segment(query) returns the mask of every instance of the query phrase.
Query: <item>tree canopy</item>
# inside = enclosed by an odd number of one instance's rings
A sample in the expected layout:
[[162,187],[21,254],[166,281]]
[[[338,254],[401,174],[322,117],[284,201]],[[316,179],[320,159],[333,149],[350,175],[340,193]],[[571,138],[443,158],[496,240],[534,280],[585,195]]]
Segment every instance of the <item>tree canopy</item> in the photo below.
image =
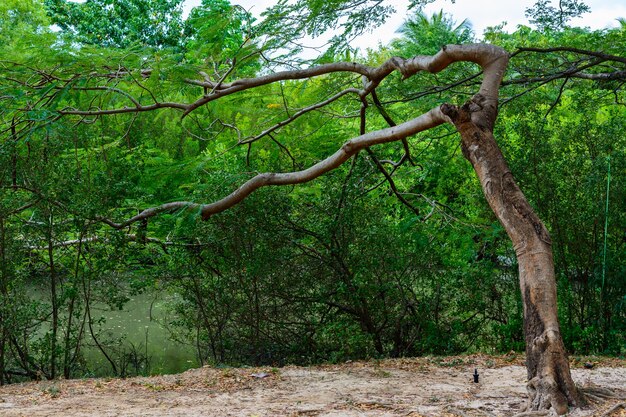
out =
[[52,23],[57,25],[64,31],[72,35],[75,40],[81,43],[111,47],[124,48],[137,44],[159,48],[179,46],[181,41],[182,19],[182,0],[90,0],[80,3],[63,0],[44,0],[45,7]]

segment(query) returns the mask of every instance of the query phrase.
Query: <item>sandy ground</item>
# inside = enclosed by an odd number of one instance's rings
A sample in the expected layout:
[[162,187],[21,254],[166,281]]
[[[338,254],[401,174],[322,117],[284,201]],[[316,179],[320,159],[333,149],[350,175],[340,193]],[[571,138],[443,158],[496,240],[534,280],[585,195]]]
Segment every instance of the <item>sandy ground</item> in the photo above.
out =
[[[248,416],[408,416],[514,416],[523,410],[526,399],[525,383],[526,375],[522,356],[487,357],[475,356],[387,360],[312,367],[256,368],[200,368],[180,374],[142,378],[45,381],[0,387],[0,416]],[[601,386],[626,396],[626,361],[595,359],[593,370],[582,368],[582,361],[573,361],[573,375],[579,386]],[[626,409],[618,406],[620,399],[592,403],[588,409],[576,409],[568,415],[573,417],[592,416],[626,417]],[[476,367],[480,375],[480,383],[473,383],[472,373]]]

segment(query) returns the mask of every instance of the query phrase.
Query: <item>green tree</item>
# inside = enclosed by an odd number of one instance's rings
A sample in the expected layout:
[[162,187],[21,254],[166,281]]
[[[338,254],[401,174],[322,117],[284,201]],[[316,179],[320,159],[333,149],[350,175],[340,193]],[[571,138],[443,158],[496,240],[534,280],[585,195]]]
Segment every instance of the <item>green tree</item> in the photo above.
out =
[[18,1],[8,0],[0,4],[0,44],[4,49],[13,51],[18,49],[16,42],[25,36],[32,40],[32,36],[41,37],[48,29],[49,22],[46,16],[42,2],[35,0]]
[[136,44],[158,48],[177,47],[181,46],[181,39],[183,27],[182,18],[182,0],[90,0],[80,3],[63,0],[44,0],[45,6],[52,22],[71,35],[77,42],[108,47],[124,48]]
[[442,10],[429,17],[422,13],[417,13],[413,16],[408,18],[396,32],[402,36],[391,43],[391,46],[408,55],[429,54],[434,54],[440,49],[442,44],[465,43],[470,43],[473,39],[473,35],[470,23],[466,19],[458,24],[448,16]]
[[558,8],[551,6],[552,0],[538,0],[532,8],[526,8],[526,17],[530,18],[530,23],[536,24],[539,29],[544,30],[558,30],[563,28],[568,21],[590,11],[589,6],[578,0],[560,0],[558,3]]
[[192,9],[184,24],[185,28],[184,32],[187,50],[195,56],[210,60],[222,61],[236,59],[243,57],[242,51],[249,50],[251,45],[253,19],[245,10],[238,6],[232,6],[228,0],[204,0],[200,5]]

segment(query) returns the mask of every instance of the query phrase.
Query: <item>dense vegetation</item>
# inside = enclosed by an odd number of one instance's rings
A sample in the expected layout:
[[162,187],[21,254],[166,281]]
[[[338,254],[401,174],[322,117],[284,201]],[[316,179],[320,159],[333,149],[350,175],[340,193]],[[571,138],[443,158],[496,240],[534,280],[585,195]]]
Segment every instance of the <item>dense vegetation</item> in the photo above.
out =
[[[170,107],[100,116],[88,113],[108,108],[195,100],[199,87],[183,82],[201,71],[226,82],[283,67],[286,58],[296,65],[297,56],[285,56],[285,34],[300,28],[278,25],[276,8],[259,23],[225,0],[206,0],[183,21],[180,1],[96,0],[78,4],[55,0],[7,0],[0,7],[0,272],[0,384],[27,378],[85,376],[95,370],[83,355],[88,346],[99,351],[116,375],[146,371],[145,367],[128,368],[129,352],[123,340],[109,337],[101,308],[120,309],[136,294],[157,292],[171,295],[171,310],[164,322],[176,340],[193,345],[200,364],[279,364],[482,351],[501,352],[525,349],[515,256],[509,240],[486,203],[470,164],[459,155],[458,139],[450,126],[426,132],[401,143],[360,153],[352,162],[313,182],[294,187],[261,189],[235,208],[202,222],[196,209],[171,211],[124,228],[115,223],[149,207],[180,200],[209,202],[226,195],[254,173],[305,167],[335,151],[337,146],[360,131],[359,98],[349,94],[299,118],[299,110],[325,100],[348,85],[358,87],[358,78],[340,74],[261,87],[212,102],[183,117]],[[587,79],[567,76],[568,64],[601,72],[615,69],[570,51],[533,54],[518,48],[571,47],[624,57],[626,22],[618,28],[595,31],[562,25],[522,26],[510,34],[494,26],[481,39],[515,52],[504,84],[496,135],[517,180],[552,234],[558,282],[561,326],[568,351],[578,354],[626,355],[626,78]],[[464,102],[474,93],[476,66],[459,64],[443,75],[414,77],[401,82],[399,73],[377,88],[377,100],[366,109],[368,131],[403,121],[443,101]],[[376,66],[389,57],[436,53],[442,44],[472,42],[476,36],[467,24],[456,25],[443,13],[428,17],[417,13],[400,29],[397,40],[376,50],[357,51],[338,42],[316,62],[350,59]],[[268,132],[275,124],[287,118],[291,123]],[[277,60],[256,51],[272,51]],[[109,79],[95,87],[93,79]]]

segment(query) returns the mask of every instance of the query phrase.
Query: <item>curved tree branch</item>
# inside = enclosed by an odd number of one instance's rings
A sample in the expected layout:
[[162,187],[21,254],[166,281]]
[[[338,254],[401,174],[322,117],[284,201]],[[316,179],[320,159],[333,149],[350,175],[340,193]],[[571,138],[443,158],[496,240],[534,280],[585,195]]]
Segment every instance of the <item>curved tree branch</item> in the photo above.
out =
[[[378,67],[373,68],[357,63],[340,62],[327,64],[307,69],[278,72],[255,78],[242,79],[228,83],[223,83],[213,92],[190,104],[185,111],[183,116],[204,105],[221,97],[249,89],[281,81],[310,78],[337,72],[360,74],[370,80],[370,84],[366,90],[371,90],[396,69],[402,74],[404,79],[408,78],[420,71],[439,72],[454,62],[465,61],[473,62],[481,66],[484,72],[490,72],[490,77],[486,73],[479,93],[486,97],[497,97],[499,85],[506,66],[500,64],[508,62],[508,53],[497,46],[481,44],[471,44],[469,45],[451,45],[445,46],[436,54],[432,56],[419,56],[409,59],[405,59],[398,57],[391,58]],[[218,85],[210,81],[199,82],[195,80],[187,80],[194,84],[213,89]],[[494,72],[500,70],[501,74],[495,77],[491,76]]]
[[624,57],[608,54],[601,52],[579,49],[580,48],[564,47],[540,48],[526,47],[522,47],[517,49],[511,56],[512,57],[524,52],[546,53],[559,52],[568,52],[575,53],[580,55],[584,55],[591,56],[598,58],[604,61],[613,61],[617,62],[626,63],[626,57]]
[[223,211],[241,202],[254,191],[262,187],[272,185],[289,185],[298,184],[310,181],[338,167],[359,151],[373,145],[400,140],[424,130],[432,128],[448,121],[447,117],[441,112],[440,108],[436,107],[428,112],[412,120],[397,126],[368,133],[349,140],[337,151],[332,155],[325,159],[304,170],[286,173],[261,173],[249,180],[231,194],[222,199],[210,204],[203,205],[200,211],[204,220],[208,219],[212,215]]
[[172,212],[180,210],[192,210],[201,208],[203,205],[191,202],[182,201],[178,202],[173,202],[150,208],[144,210],[138,214],[121,223],[117,223],[107,218],[101,217],[97,217],[94,219],[110,226],[115,229],[122,229],[136,222],[145,220],[160,214],[168,212]]
[[[484,76],[479,91],[483,113],[490,113],[488,119],[493,123],[497,111],[498,89],[507,66],[509,54],[501,48],[492,45],[473,44],[445,46],[434,56],[419,56],[409,59],[393,57],[378,67],[374,68],[355,63],[332,63],[305,70],[285,71],[255,78],[244,79],[229,83],[216,84],[205,80],[205,88],[216,88],[215,92],[206,96],[186,107],[185,114],[213,100],[232,93],[283,80],[308,78],[333,72],[352,72],[360,74],[369,80],[362,95],[367,94],[375,88],[378,83],[396,69],[406,78],[420,71],[438,72],[455,62],[464,61],[474,62],[480,65]],[[167,212],[183,209],[199,209],[204,220],[237,204],[259,188],[271,185],[292,185],[310,181],[338,167],[359,151],[371,146],[405,139],[410,136],[450,121],[449,117],[443,113],[441,107],[437,107],[416,118],[399,125],[361,135],[348,141],[332,155],[304,170],[285,173],[261,173],[250,179],[229,195],[220,200],[205,205],[189,202],[174,202],[147,209],[120,224],[105,218],[96,219],[116,229],[121,229],[133,223]],[[186,106],[181,104],[177,108]]]

